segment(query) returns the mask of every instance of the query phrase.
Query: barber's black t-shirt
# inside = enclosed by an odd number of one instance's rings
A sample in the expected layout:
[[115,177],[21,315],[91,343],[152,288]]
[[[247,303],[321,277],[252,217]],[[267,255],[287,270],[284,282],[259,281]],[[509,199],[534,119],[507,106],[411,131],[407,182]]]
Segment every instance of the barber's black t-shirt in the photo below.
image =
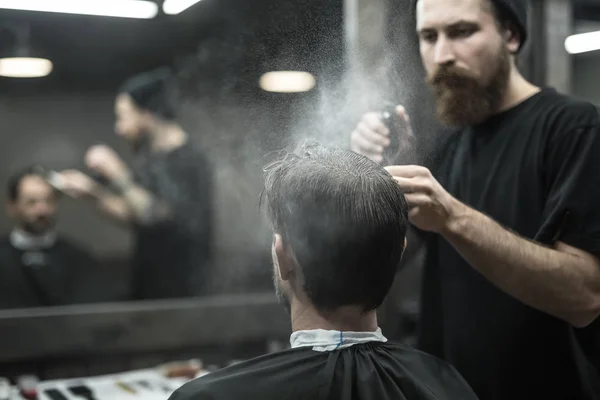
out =
[[[594,106],[560,94],[551,89],[544,89],[519,105],[488,120],[482,125],[461,130],[450,135],[438,168],[434,172],[437,178],[453,196],[521,236],[548,245],[560,241],[600,257],[600,118]],[[528,306],[500,290],[468,264],[449,243],[439,236],[432,234],[423,277],[422,310],[419,342],[421,349],[441,357],[456,367],[482,400],[530,399],[567,400],[591,398],[597,375],[600,335],[597,322],[585,329],[575,329],[565,322]]]
[[136,228],[137,238],[132,281],[133,298],[140,299],[175,298],[202,294],[206,289],[206,282],[210,265],[212,215],[211,211],[212,197],[212,172],[206,157],[189,143],[181,147],[169,152],[147,154],[138,160],[136,171],[137,181],[161,201],[167,204],[170,211],[170,218],[149,224],[137,224]]

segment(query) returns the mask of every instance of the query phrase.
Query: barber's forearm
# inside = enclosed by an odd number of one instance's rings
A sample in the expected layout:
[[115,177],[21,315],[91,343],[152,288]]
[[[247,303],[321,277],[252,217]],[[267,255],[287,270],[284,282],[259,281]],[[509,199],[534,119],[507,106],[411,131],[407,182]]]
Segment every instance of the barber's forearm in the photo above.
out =
[[120,194],[120,196],[127,205],[130,211],[132,219],[136,222],[143,225],[149,225],[169,219],[168,207],[164,204],[151,193],[141,186],[131,180],[115,181],[113,183]]
[[154,200],[151,194],[149,193],[143,188],[135,184],[131,184],[129,188],[124,188],[121,192],[121,196],[131,211],[132,217],[138,222],[146,220]]
[[89,196],[84,198],[90,205],[95,208],[104,215],[117,222],[122,223],[127,223],[131,222],[132,214],[128,205],[122,197],[114,193],[107,188],[100,185],[99,184]]
[[102,198],[98,199],[97,204],[98,207],[102,212],[118,222],[127,223],[131,222],[132,218],[132,214],[130,209],[127,203],[120,196],[112,194],[105,194]]
[[589,287],[589,282],[598,282],[600,271],[587,265],[576,256],[545,247],[511,233],[487,216],[461,204],[442,234],[469,263],[484,276],[504,291],[532,307],[546,312],[577,326],[585,325],[590,322],[588,316],[594,312],[590,309],[595,295]]

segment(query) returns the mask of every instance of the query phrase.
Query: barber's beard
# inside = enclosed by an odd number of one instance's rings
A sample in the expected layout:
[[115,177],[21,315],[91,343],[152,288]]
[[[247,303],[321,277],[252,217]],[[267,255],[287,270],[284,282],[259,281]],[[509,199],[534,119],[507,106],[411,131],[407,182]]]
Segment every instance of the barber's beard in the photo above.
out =
[[456,127],[480,124],[497,112],[507,91],[510,72],[510,57],[508,51],[501,49],[495,60],[491,60],[490,67],[494,69],[488,82],[482,82],[463,69],[455,66],[442,66],[432,75],[428,77],[427,82],[433,93],[435,99],[437,116],[443,124]]

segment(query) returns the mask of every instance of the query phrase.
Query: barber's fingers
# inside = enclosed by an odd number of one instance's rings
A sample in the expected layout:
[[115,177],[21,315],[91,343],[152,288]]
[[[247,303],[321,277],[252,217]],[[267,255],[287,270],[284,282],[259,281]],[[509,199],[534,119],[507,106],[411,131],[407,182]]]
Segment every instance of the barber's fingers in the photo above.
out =
[[73,188],[89,188],[92,184],[91,178],[77,170],[68,170],[57,174],[57,178],[60,177],[61,182],[66,186]]
[[396,114],[405,124],[406,129],[402,133],[410,137],[413,137],[414,135],[412,128],[411,121],[410,123],[410,118],[404,106],[400,105],[399,105],[395,107]]
[[108,152],[105,148],[105,146],[93,146],[86,152],[85,157],[85,163],[87,167],[95,170],[97,169],[106,162]]
[[370,112],[363,115],[361,122],[364,126],[370,130],[380,134],[381,135],[389,135],[389,129],[382,120],[382,112]]
[[90,167],[94,166],[97,167],[109,163],[115,163],[120,162],[120,158],[116,152],[111,148],[105,145],[96,145],[89,148],[85,156],[85,160],[86,164]]
[[405,121],[406,122],[410,122],[410,117],[407,110],[406,109],[403,105],[397,105],[395,108],[395,110],[397,117]]
[[414,178],[410,178],[394,177],[395,182],[396,181],[406,194],[411,193],[423,193],[427,192],[427,188],[425,184],[421,180]]
[[425,167],[416,165],[391,165],[384,168],[395,178],[410,178],[421,177],[425,179],[433,179],[432,175],[429,169]]
[[384,148],[383,146],[374,142],[368,138],[363,135],[360,131],[356,130],[351,134],[351,142],[352,150],[358,153],[366,156],[381,155],[383,154]]
[[383,161],[383,157],[382,152],[376,151],[367,150],[361,146],[361,145],[357,142],[361,140],[359,138],[358,141],[353,141],[351,148],[351,150],[368,158],[377,163],[382,163]]
[[407,193],[409,194],[405,194],[405,198],[408,204],[409,208],[419,207],[420,206],[424,206],[431,203],[431,197],[425,194],[421,193]]
[[75,170],[67,170],[56,174],[54,177],[54,185],[57,189],[70,196],[76,198],[91,194],[94,190],[96,185],[91,178],[79,171]]
[[372,112],[365,114],[351,135],[351,147],[353,151],[366,156],[376,162],[383,162],[383,153],[386,147],[390,145],[389,132],[388,128],[381,122],[381,114]]
[[389,143],[389,139],[385,138],[389,135],[389,130],[387,126],[382,122],[382,117],[381,113],[375,112],[370,112],[363,115],[357,126],[356,130],[360,132],[366,138],[385,146]]
[[357,126],[356,130],[360,136],[372,143],[378,145],[382,147],[382,149],[390,145],[389,131],[385,131],[388,133],[382,133],[379,129],[374,129],[370,126],[364,121],[361,121]]

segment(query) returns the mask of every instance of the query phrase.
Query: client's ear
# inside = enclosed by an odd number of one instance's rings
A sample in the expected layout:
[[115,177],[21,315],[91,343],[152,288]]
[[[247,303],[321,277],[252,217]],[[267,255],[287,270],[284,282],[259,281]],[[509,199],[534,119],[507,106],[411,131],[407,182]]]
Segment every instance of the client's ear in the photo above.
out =
[[17,213],[17,208],[15,202],[9,201],[8,200],[5,204],[5,211],[7,215],[11,218],[15,218]]
[[283,281],[286,281],[290,279],[292,275],[294,270],[294,266],[293,257],[289,248],[284,244],[282,236],[279,234],[275,234],[274,238],[273,249],[274,255],[276,259],[279,272],[280,276]]

